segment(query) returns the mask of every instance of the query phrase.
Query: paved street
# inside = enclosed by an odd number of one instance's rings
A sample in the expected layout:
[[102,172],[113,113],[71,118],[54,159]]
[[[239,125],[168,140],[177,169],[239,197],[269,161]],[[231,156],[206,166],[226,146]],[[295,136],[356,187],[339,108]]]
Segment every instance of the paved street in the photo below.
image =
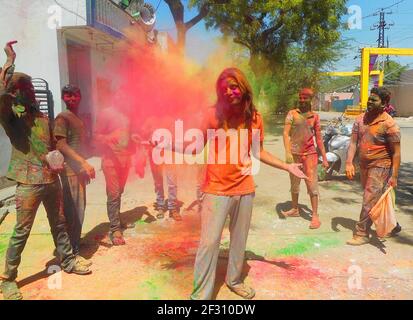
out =
[[[404,229],[398,237],[384,241],[374,238],[371,244],[360,247],[345,246],[345,241],[350,238],[360,211],[362,196],[362,190],[357,182],[349,182],[343,177],[336,177],[331,181],[320,183],[321,196],[320,211],[322,225],[319,230],[309,230],[310,203],[303,184],[300,201],[302,210],[302,218],[280,219],[280,210],[289,208],[290,200],[288,175],[264,165],[255,180],[257,187],[253,218],[247,249],[247,258],[244,269],[247,282],[257,290],[257,299],[413,299],[413,283],[413,120],[398,119],[402,130],[402,166],[400,174],[400,186],[397,193],[397,218]],[[137,222],[136,228],[125,232],[127,245],[122,247],[112,247],[107,236],[108,228],[105,199],[105,186],[102,171],[98,171],[97,178],[88,188],[88,204],[84,229],[82,255],[93,260],[93,274],[89,276],[80,276],[57,273],[61,278],[61,288],[55,289],[45,267],[57,263],[53,259],[53,246],[44,210],[40,209],[28,243],[24,252],[18,280],[25,299],[187,299],[192,289],[194,260],[199,239],[200,219],[195,209],[183,212],[183,223],[170,220],[156,221],[152,207],[155,198],[150,171],[147,167],[145,179],[140,179],[132,172],[128,182],[122,205],[123,221]],[[217,299],[239,299],[224,286],[230,232],[226,228],[221,244],[222,248],[217,273]],[[180,166],[179,197],[186,207],[195,199],[195,167]],[[281,127],[275,126],[266,130],[266,147],[279,157],[284,158]],[[11,212],[0,227],[0,262],[2,267],[8,240],[15,220],[15,214]],[[94,166],[99,169],[99,159],[93,159]],[[13,191],[2,190],[0,196]]]

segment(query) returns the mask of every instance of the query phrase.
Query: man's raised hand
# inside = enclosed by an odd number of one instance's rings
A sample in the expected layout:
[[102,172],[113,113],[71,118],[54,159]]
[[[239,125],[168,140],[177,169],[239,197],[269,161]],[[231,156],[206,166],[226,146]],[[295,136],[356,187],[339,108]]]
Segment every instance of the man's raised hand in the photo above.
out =
[[4,49],[5,54],[6,52],[7,59],[12,61],[13,63],[16,57],[16,54],[13,48],[13,45],[17,43],[17,41],[9,41],[6,45]]

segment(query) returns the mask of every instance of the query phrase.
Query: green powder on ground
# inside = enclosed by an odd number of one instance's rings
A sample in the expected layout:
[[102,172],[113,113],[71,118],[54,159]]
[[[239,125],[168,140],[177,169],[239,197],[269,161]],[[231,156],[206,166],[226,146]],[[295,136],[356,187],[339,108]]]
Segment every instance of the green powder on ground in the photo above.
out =
[[340,242],[338,238],[329,236],[324,237],[321,236],[317,237],[304,237],[298,238],[295,242],[290,244],[283,248],[279,249],[272,250],[272,253],[278,256],[290,256],[301,255],[306,253],[318,251],[324,249],[338,245]]

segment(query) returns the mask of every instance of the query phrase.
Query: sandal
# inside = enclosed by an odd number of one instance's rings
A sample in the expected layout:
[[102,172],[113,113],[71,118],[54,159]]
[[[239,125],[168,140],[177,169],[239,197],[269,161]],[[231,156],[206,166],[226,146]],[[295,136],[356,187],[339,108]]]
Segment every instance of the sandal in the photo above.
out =
[[256,293],[254,289],[253,288],[248,286],[243,283],[233,286],[231,286],[227,284],[227,286],[231,291],[245,299],[250,300],[254,298]]
[[170,210],[169,213],[170,218],[174,219],[176,221],[182,221],[182,218],[178,210],[174,209],[175,210]]
[[9,281],[3,280],[3,281],[0,286],[0,290],[3,294],[4,300],[20,300],[24,299],[15,281]]
[[159,210],[155,210],[157,211],[156,218],[159,219],[164,219],[165,215],[165,212],[167,211],[160,209]]
[[116,231],[112,233],[112,232],[109,233],[109,237],[111,241],[114,246],[121,246],[126,244],[126,243],[121,232],[120,231]]
[[296,209],[297,208],[293,208],[288,211],[281,211],[282,214],[285,218],[290,217],[300,217],[299,209],[298,208]]

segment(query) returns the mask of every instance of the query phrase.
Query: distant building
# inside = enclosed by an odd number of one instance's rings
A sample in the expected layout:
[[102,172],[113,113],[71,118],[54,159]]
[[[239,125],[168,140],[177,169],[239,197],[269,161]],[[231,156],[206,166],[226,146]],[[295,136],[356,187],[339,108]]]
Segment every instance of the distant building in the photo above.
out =
[[413,116],[413,69],[403,72],[400,78],[400,82],[397,85],[387,86],[392,93],[392,97],[391,104],[396,108],[397,116],[404,117],[409,117]]
[[335,92],[333,93],[327,93],[323,94],[323,99],[321,102],[321,109],[324,111],[336,111],[343,112],[347,106],[349,106],[353,105],[354,101],[354,94],[351,92]]

